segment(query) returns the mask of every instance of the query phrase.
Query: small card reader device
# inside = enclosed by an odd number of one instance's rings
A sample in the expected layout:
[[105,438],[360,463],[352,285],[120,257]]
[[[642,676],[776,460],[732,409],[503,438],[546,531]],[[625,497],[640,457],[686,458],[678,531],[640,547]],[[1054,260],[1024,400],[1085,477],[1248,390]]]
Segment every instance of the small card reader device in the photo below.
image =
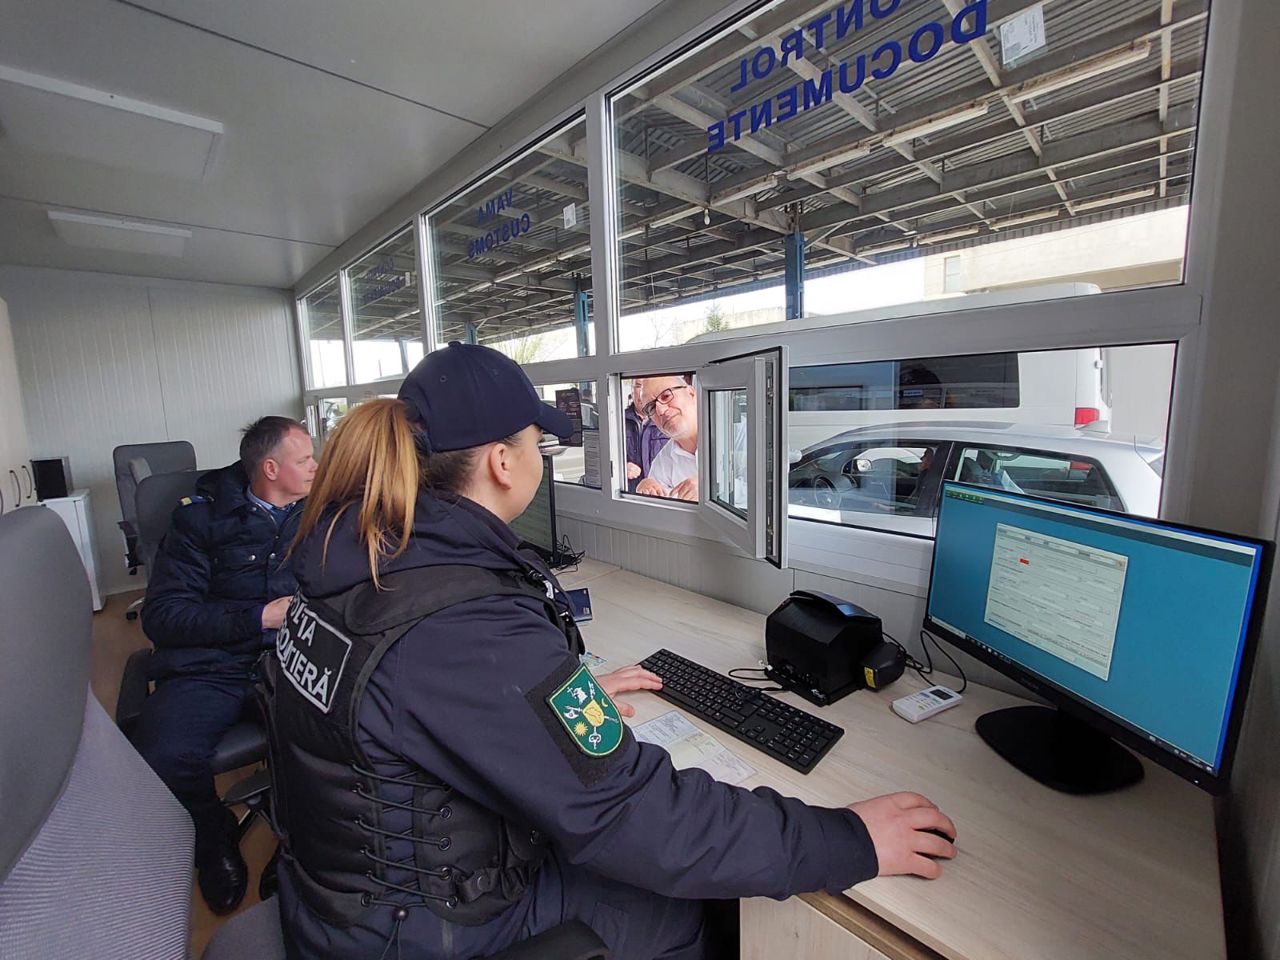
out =
[[942,686],[934,686],[893,701],[891,705],[894,712],[911,723],[917,723],[960,703],[963,698],[961,694]]

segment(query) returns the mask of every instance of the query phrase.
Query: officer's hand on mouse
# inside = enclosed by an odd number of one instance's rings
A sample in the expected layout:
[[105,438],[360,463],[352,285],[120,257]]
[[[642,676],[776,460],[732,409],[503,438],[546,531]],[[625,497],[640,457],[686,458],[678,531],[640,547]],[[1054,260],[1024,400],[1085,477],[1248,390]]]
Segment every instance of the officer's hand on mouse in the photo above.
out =
[[281,627],[292,599],[289,595],[273,600],[264,606],[261,616],[262,628],[266,630],[277,629]]
[[620,714],[626,718],[635,715],[635,708],[626,703],[616,699],[618,694],[630,691],[651,689],[652,690],[661,689],[662,681],[659,676],[637,665],[631,665],[598,677],[598,681],[605,692],[614,702]]
[[950,859],[956,856],[956,848],[950,839],[956,836],[955,824],[923,795],[909,792],[900,792],[852,804],[848,807],[861,818],[871,837],[879,864],[879,876],[910,874],[934,880],[941,874],[941,864],[935,858]]

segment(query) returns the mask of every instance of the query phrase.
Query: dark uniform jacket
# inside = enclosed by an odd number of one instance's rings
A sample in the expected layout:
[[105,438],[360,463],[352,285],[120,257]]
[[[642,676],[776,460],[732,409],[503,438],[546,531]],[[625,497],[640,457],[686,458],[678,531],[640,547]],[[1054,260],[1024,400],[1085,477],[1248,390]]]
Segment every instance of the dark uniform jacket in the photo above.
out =
[[286,557],[301,514],[302,500],[295,504],[279,519],[247,497],[248,481],[242,465],[238,462],[199,477],[196,497],[178,506],[149,576],[142,620],[144,631],[157,650],[151,667],[155,676],[211,671],[247,675],[271,636],[261,629],[262,608],[273,599],[293,594],[298,586]]
[[[510,820],[529,824],[550,841],[556,871],[546,866],[510,910],[481,927],[458,927],[425,910],[410,910],[394,930],[407,957],[486,955],[512,942],[539,897],[559,898],[552,876],[599,874],[641,889],[679,898],[785,897],[802,891],[842,890],[877,873],[875,851],[862,821],[849,810],[814,808],[765,788],[749,791],[719,783],[699,769],[676,771],[662,748],[637,742],[627,730],[615,750],[600,758],[585,753],[542,694],[578,668],[565,637],[535,598],[487,597],[454,605],[422,619],[388,650],[371,676],[355,720],[360,746],[377,771],[393,777],[407,761]],[[508,525],[468,499],[449,504],[423,492],[417,502],[413,539],[405,552],[385,567],[387,571],[464,563],[499,570],[530,567]],[[338,928],[314,915],[296,898],[288,869],[281,872],[281,910],[293,957],[375,956],[393,935],[393,909],[372,905],[356,924]],[[295,567],[304,598],[336,597],[369,579],[367,553],[354,534],[352,509],[340,523],[321,562],[325,525],[300,546]],[[383,826],[388,835],[414,830],[406,813],[402,824],[391,809]],[[412,860],[413,848],[387,848],[388,861]],[[412,887],[415,879],[406,872],[398,880]]]

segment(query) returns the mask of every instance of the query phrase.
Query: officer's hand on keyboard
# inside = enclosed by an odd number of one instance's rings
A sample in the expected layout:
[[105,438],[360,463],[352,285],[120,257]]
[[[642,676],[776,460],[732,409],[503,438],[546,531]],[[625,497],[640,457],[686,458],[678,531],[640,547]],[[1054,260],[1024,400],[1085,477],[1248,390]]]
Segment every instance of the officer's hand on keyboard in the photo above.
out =
[[953,839],[956,835],[955,824],[928,799],[916,793],[900,792],[852,804],[848,807],[861,818],[873,841],[879,865],[879,876],[910,874],[936,880],[942,870],[937,858],[950,859],[956,856],[956,848],[952,842],[930,831],[937,831]]
[[603,689],[614,702],[622,716],[629,717],[635,714],[634,707],[616,698],[619,693],[640,690],[657,690],[662,688],[662,679],[656,674],[638,665],[631,665],[600,676],[597,679]]

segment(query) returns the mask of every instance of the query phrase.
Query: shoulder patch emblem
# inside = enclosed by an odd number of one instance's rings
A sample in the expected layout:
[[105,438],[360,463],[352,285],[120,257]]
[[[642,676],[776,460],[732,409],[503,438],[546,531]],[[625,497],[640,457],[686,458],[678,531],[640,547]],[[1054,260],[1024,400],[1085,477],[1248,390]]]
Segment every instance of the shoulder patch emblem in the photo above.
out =
[[616,707],[586,666],[579,667],[546,701],[561,724],[581,751],[591,757],[604,757],[613,752],[622,742],[624,727]]
[[209,502],[211,498],[199,495],[182,497],[179,504],[182,506],[187,506],[198,503]]

